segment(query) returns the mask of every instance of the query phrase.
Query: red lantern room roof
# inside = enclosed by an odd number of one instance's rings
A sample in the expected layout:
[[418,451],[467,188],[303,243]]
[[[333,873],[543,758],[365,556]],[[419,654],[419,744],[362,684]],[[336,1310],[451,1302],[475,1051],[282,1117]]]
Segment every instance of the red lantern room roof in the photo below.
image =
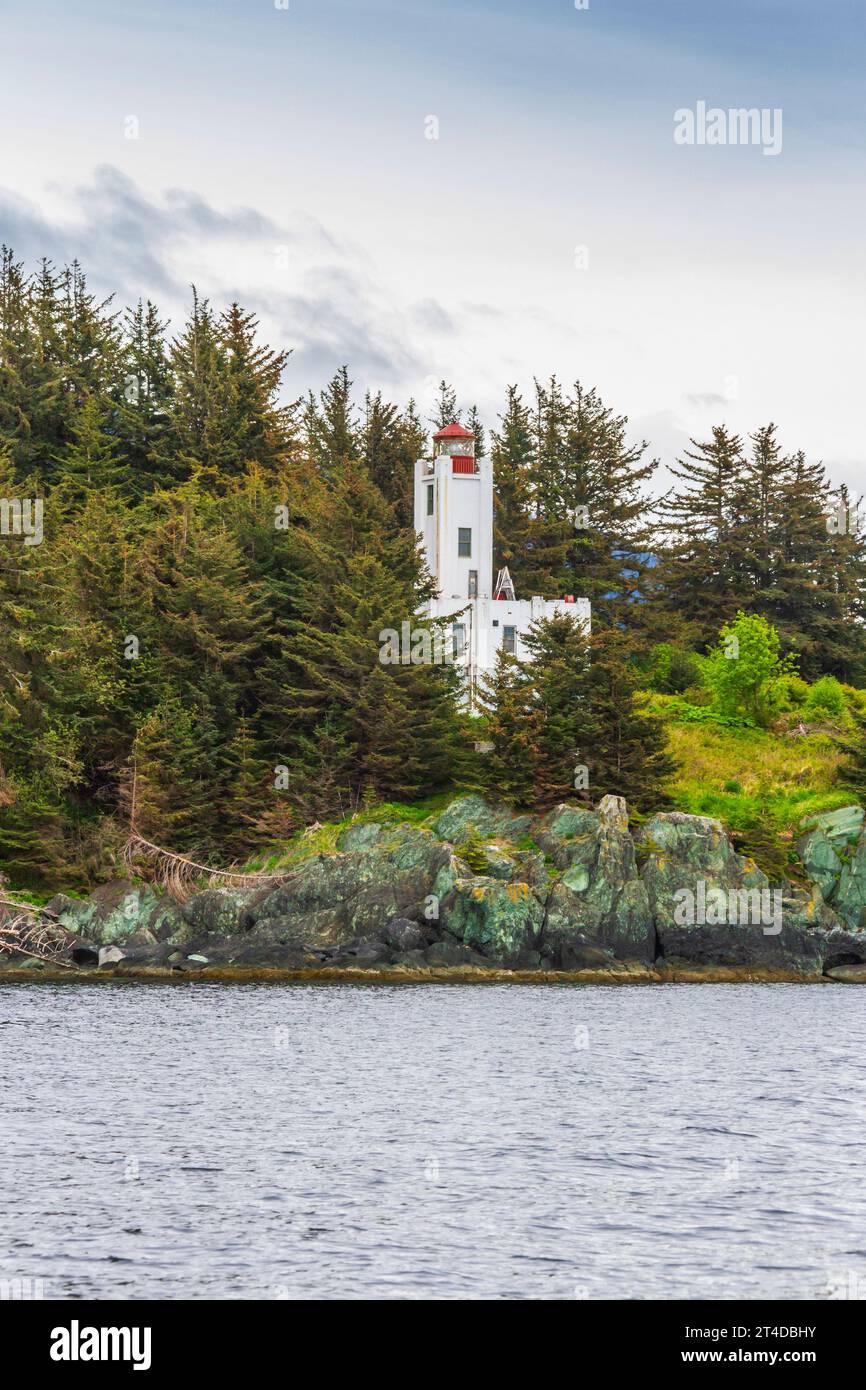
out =
[[459,438],[470,439],[474,438],[473,432],[456,423],[452,423],[439,430],[433,437],[434,441],[453,438]]

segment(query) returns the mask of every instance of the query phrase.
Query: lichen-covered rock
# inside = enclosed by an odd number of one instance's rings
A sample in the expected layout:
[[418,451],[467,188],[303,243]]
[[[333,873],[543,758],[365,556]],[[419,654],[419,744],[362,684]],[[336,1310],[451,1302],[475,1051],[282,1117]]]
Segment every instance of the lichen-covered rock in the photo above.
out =
[[455,844],[475,829],[484,839],[505,839],[515,842],[528,833],[533,823],[533,817],[529,814],[518,815],[509,807],[487,802],[481,796],[473,795],[460,798],[451,803],[432,825],[433,830],[440,839]]
[[484,876],[496,878],[505,881],[510,881],[517,876],[518,867],[514,859],[513,859],[494,843],[482,847],[485,860]]
[[796,848],[804,867],[805,872],[809,879],[819,887],[825,899],[829,899],[836,888],[843,864],[830,838],[822,828],[816,828],[811,830],[797,841]]
[[487,957],[506,963],[516,963],[525,953],[534,949],[540,937],[543,920],[543,907],[526,883],[505,883],[492,878],[476,877],[458,881],[454,889],[442,904],[440,924],[448,932]]
[[181,918],[198,933],[211,933],[217,936],[231,936],[253,924],[250,912],[253,893],[248,889],[236,889],[221,887],[208,889],[188,899],[181,907]]
[[347,925],[344,912],[338,907],[304,915],[286,915],[270,917],[258,921],[247,935],[249,945],[260,947],[267,945],[290,947],[299,951],[312,953],[328,949],[335,949],[352,938],[352,934]]
[[[671,811],[653,816],[643,827],[642,844],[650,853],[642,874],[650,895],[660,952],[667,961],[684,961],[691,964],[766,965],[772,961],[786,968],[797,968],[789,958],[772,912],[777,900],[763,896],[769,889],[769,880],[753,863],[737,853],[719,821]],[[806,970],[815,970],[814,958],[801,963]]]
[[597,850],[597,839],[600,823],[598,813],[586,809],[561,805],[556,807],[544,817],[534,829],[533,838],[555,868],[562,871],[575,864],[591,865],[595,861]]
[[[560,878],[553,883],[546,901],[542,951],[554,964],[573,969],[584,963],[593,951],[621,960],[652,961],[655,951],[655,934],[647,889],[638,873],[633,840],[629,834],[624,801],[615,797],[604,797],[597,814],[580,812],[573,816],[565,814],[572,808],[560,807],[552,814],[566,867]],[[555,833],[549,825],[546,833]]]
[[833,909],[849,928],[866,927],[866,833],[861,833],[857,846],[845,859],[835,889],[831,895]]
[[806,975],[820,974],[827,960],[866,951],[866,935],[859,939],[844,931],[834,912],[827,906],[817,884],[808,892],[784,882],[773,886],[752,860],[737,853],[719,821],[674,812],[655,815],[644,827],[643,842],[650,852],[643,874],[650,894],[660,951],[667,962],[772,969]]
[[378,848],[385,833],[385,827],[379,823],[352,824],[337,837],[337,849],[342,852],[367,852]]
[[99,946],[106,946],[124,939],[135,931],[147,925],[153,913],[160,905],[160,900],[150,886],[133,884],[130,880],[115,880],[98,888],[86,899],[73,899],[61,894],[55,896],[47,906],[55,914],[60,924],[77,935],[87,937]]
[[816,829],[821,831],[838,847],[857,840],[864,825],[864,807],[853,804],[832,811],[815,814],[805,818],[802,824],[805,831]]
[[[408,824],[356,823],[343,830],[334,853],[312,855],[263,888],[208,888],[181,906],[147,887],[124,880],[103,886],[84,901],[59,895],[49,904],[58,932],[68,933],[67,958],[83,966],[96,964],[102,949],[103,968],[126,974],[144,963],[186,970],[241,966],[298,969],[446,965],[604,969],[617,962],[632,970],[658,959],[672,965],[759,968],[807,977],[856,978],[866,965],[866,838],[861,807],[849,807],[811,820],[797,844],[812,887],[786,881],[773,886],[751,860],[737,853],[720,822],[673,811],[656,815],[632,838],[624,800],[605,796],[596,809],[561,804],[540,819],[518,814],[474,796],[458,798],[437,819],[432,830]],[[485,871],[475,874],[460,859],[460,845],[473,830],[482,838]],[[0,962],[12,970],[23,958]]]

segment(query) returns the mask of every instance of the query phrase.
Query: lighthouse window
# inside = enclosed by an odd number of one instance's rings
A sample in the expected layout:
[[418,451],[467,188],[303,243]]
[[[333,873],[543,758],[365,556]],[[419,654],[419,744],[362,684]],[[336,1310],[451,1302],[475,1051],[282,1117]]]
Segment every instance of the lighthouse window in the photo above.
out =
[[458,557],[471,557],[471,528],[466,528],[460,527],[458,530]]
[[427,486],[427,495],[426,514],[429,516],[433,515],[434,511],[434,485],[431,484]]
[[503,649],[505,653],[515,655],[515,649],[516,627],[505,625],[503,628]]
[[478,574],[477,570],[472,570],[469,572],[468,587],[468,598],[477,598],[478,590]]
[[465,624],[454,623],[452,627],[453,655],[455,660],[459,660],[463,654],[465,646]]

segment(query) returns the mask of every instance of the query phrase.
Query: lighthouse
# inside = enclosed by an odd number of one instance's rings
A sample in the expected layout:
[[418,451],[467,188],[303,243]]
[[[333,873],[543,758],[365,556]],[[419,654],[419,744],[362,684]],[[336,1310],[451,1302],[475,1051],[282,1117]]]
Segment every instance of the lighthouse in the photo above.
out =
[[490,458],[476,458],[474,434],[457,423],[450,423],[433,435],[432,457],[415,461],[414,520],[428,567],[439,591],[429,604],[428,617],[450,619],[453,660],[464,670],[466,699],[472,708],[479,706],[480,680],[493,673],[499,648],[526,659],[524,639],[532,622],[564,612],[590,629],[591,611],[588,599],[569,596],[549,599],[539,596],[518,600],[506,569],[493,581],[493,478]]

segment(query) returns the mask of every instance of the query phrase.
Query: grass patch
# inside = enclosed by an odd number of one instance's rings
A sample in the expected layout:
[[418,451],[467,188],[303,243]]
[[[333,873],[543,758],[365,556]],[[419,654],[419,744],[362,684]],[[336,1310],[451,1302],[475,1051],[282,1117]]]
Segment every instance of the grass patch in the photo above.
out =
[[664,721],[670,751],[678,767],[665,786],[677,811],[719,819],[731,833],[740,852],[750,855],[772,879],[797,876],[800,865],[792,846],[804,817],[852,803],[852,795],[836,785],[841,753],[829,732],[814,732],[801,737],[740,725],[682,718],[682,701],[674,697],[653,695],[646,705]]

